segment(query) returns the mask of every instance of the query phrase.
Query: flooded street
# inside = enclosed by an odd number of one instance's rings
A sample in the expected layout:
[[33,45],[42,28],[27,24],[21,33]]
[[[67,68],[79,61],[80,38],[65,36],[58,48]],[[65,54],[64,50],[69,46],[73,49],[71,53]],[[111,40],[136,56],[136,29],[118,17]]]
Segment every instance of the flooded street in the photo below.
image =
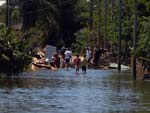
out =
[[69,71],[65,70],[60,70],[56,72],[52,72],[49,70],[43,69],[38,71],[29,73],[25,73],[21,75],[21,79],[17,80],[1,80],[0,83],[0,113],[150,113],[150,82],[148,81],[137,80],[136,82],[133,81],[131,72],[123,72],[119,73],[114,70],[88,70],[86,74],[76,74],[74,69],[70,69]]

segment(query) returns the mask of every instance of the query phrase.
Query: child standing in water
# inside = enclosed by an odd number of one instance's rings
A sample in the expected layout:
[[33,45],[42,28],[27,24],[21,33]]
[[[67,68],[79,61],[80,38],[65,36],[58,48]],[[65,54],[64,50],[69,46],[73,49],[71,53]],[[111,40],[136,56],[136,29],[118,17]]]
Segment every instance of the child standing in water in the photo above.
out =
[[74,63],[76,71],[76,73],[79,72],[80,65],[81,63],[81,58],[80,60],[79,55],[76,55],[76,58],[74,59]]
[[84,54],[83,59],[81,63],[82,68],[82,72],[86,74],[86,69],[88,62],[87,58],[86,60],[86,54],[85,56]]

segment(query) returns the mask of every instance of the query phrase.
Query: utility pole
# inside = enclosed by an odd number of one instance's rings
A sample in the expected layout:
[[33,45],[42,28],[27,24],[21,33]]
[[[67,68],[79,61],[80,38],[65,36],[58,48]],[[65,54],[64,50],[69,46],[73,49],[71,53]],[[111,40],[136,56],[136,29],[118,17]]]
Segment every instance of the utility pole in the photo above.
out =
[[101,4],[99,3],[102,1],[98,0],[98,34],[97,45],[99,49],[100,47],[100,8]]
[[119,20],[118,34],[118,71],[121,71],[121,44],[122,30],[122,20],[121,16],[122,12],[122,7],[121,9],[122,5],[122,1],[120,0],[119,0],[118,4],[119,2],[118,6],[119,4],[119,15],[118,22]]
[[[137,9],[138,1],[136,0],[134,0],[134,32],[133,43],[133,47],[134,51],[136,51],[136,47],[137,35]],[[133,77],[135,81],[136,79],[136,57],[134,54],[133,59]]]

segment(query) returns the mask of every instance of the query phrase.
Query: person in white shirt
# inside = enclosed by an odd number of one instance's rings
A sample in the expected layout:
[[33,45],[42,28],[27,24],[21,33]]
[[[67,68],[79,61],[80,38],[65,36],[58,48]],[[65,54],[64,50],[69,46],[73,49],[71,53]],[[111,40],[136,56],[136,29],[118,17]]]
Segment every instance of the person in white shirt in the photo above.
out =
[[70,62],[72,55],[72,51],[71,53],[70,49],[67,49],[64,54],[65,56],[65,61],[67,70],[68,69],[70,64]]
[[86,50],[86,57],[88,61],[89,63],[91,59],[91,51],[88,47]]

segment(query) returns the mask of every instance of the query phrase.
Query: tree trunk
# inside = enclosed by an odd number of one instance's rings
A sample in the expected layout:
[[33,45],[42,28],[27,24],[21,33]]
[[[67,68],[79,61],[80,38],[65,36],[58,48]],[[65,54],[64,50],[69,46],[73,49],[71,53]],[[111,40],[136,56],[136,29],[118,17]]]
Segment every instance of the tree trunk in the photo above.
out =
[[[112,28],[114,31],[114,0],[112,0],[111,3],[112,6],[111,9],[112,7],[111,12],[111,20],[113,28]],[[113,47],[112,48],[113,44],[112,46],[112,40],[111,43],[111,51]]]
[[112,15],[111,16],[111,20],[113,23],[114,19],[114,0],[112,0],[112,5],[111,3],[112,7],[112,11],[111,13]]
[[100,47],[100,5],[101,7],[100,2],[102,1],[98,0],[98,36],[97,45],[99,49]]
[[90,0],[90,23],[89,21],[90,27],[90,32],[92,30],[93,24],[93,0]]
[[104,27],[105,25],[104,34],[104,48],[106,48],[106,44],[107,34],[107,7],[108,3],[107,5],[107,0],[105,0],[105,10],[104,14],[105,12],[104,17]]
[[[128,49],[129,47],[128,47],[128,36],[126,37],[126,39],[125,39],[125,53],[124,53],[124,63],[126,65],[128,64]],[[128,34],[129,35],[129,34]]]
[[122,22],[121,23],[122,19],[121,16],[122,10],[121,6],[122,8],[122,2],[123,1],[119,0],[118,4],[119,2],[118,6],[119,4],[119,22],[118,35],[118,70],[121,71],[121,44],[122,30],[122,24],[121,26]]
[[11,0],[7,0],[6,3],[7,10],[6,13],[6,26],[7,28],[10,27],[11,23],[11,6],[10,8],[11,4]]
[[[134,51],[136,51],[136,47],[137,35],[137,2],[138,4],[137,0],[134,0],[134,31],[133,44]],[[136,57],[134,54],[133,59],[133,77],[135,81],[136,79]]]

